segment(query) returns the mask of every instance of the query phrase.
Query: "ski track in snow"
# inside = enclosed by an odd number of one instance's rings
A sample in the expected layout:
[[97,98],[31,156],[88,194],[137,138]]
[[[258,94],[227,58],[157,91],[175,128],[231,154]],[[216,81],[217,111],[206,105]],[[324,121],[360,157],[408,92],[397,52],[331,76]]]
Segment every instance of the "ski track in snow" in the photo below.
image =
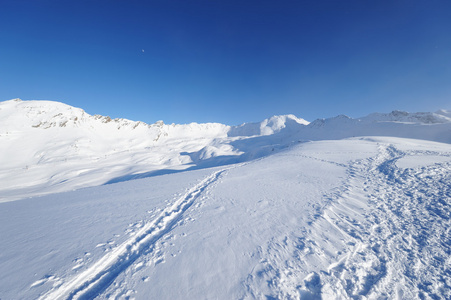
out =
[[[403,152],[388,144],[380,144],[378,156],[352,162],[348,167],[348,176],[334,193],[325,196],[324,206],[319,208],[309,226],[290,233],[283,237],[276,237],[264,248],[259,249],[261,262],[243,283],[246,290],[243,299],[292,299],[451,299],[451,161],[415,168],[400,169],[396,165],[396,161],[406,156],[434,155],[451,157],[450,153],[437,153],[429,151],[411,151]],[[325,265],[330,266],[326,269],[320,267]]]
[[60,279],[56,287],[40,297],[39,299],[93,299],[105,291],[117,277],[134,263],[138,258],[151,252],[155,243],[172,230],[185,211],[190,208],[196,199],[229,168],[225,168],[215,172],[204,179],[198,184],[189,190],[169,207],[165,209],[152,221],[143,224],[141,228],[130,238],[125,241],[116,248],[106,254],[91,266],[74,277],[66,280]]

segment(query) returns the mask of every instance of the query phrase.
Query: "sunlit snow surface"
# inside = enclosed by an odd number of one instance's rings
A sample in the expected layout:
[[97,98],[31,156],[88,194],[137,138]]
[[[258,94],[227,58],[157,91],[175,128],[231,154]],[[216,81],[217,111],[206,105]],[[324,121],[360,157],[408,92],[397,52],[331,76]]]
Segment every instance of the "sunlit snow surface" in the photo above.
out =
[[[436,123],[421,122],[410,116],[408,120],[383,120],[374,124],[374,115],[367,121],[342,118],[313,122],[308,126],[294,117],[280,117],[277,122],[268,119],[260,124],[229,128],[220,124],[212,125],[216,130],[202,140],[203,124],[196,125],[190,142],[185,136],[187,127],[181,128],[177,139],[168,134],[168,152],[171,157],[187,156],[186,162],[169,164],[172,171],[165,175],[145,174],[145,163],[139,174],[151,177],[19,200],[11,202],[9,185],[3,185],[0,194],[8,201],[0,204],[0,299],[246,299],[451,299],[451,163],[450,126],[446,118]],[[134,166],[120,169],[109,179],[110,162],[104,164],[88,163],[103,180],[92,182],[93,177],[77,175],[91,185],[100,184],[115,177],[117,182],[133,178]],[[418,138],[384,137],[354,137],[350,123],[357,123],[380,134],[389,123],[394,135]],[[53,184],[34,185],[32,193],[54,192]],[[431,132],[442,143],[417,139]],[[11,161],[21,161],[17,148],[10,148]],[[336,123],[329,133],[313,128],[327,128],[329,122]],[[352,136],[338,141],[332,134],[345,134]],[[24,185],[33,177],[24,171],[16,172],[25,176]],[[11,197],[33,194],[21,193],[19,186]],[[121,164],[127,166],[127,154],[123,154]],[[41,169],[59,174],[48,165]],[[318,133],[316,141],[306,135]],[[35,150],[30,144],[24,155]],[[176,172],[176,167],[190,171]],[[53,166],[65,166],[60,161]]]

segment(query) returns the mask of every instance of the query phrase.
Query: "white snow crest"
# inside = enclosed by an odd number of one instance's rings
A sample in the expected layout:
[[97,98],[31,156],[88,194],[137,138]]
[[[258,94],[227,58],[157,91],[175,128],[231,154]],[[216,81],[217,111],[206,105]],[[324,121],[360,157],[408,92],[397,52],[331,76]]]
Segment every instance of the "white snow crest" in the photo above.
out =
[[89,115],[79,109],[52,102],[12,100],[0,103],[0,196],[8,202],[0,203],[0,299],[328,299],[451,299],[451,191],[451,124],[448,111],[412,114],[398,111],[355,119],[342,115],[309,123],[293,116],[276,116],[260,122],[233,127],[215,123],[203,124],[167,125],[160,121],[152,125],[120,119]]
[[228,137],[235,137],[242,136],[246,137],[253,136],[262,136],[271,135],[280,132],[284,129],[295,130],[303,125],[307,125],[310,123],[302,118],[298,118],[293,115],[281,115],[279,116],[274,116],[263,121],[259,123],[247,123],[237,126],[231,127],[228,133]]
[[17,99],[0,102],[0,152],[4,155],[0,159],[0,201],[10,201],[36,195],[57,192],[190,169],[208,167],[245,161],[264,156],[289,146],[299,141],[337,139],[364,136],[389,136],[422,139],[451,143],[451,120],[449,111],[443,110],[433,113],[411,113],[396,111],[386,114],[375,113],[363,118],[355,119],[342,115],[332,118],[316,120],[310,123],[293,115],[274,116],[257,123],[249,123],[238,126],[229,126],[218,123],[166,124],[161,121],[151,124],[97,115],[92,116],[80,109],[62,103],[50,101],[23,101]]

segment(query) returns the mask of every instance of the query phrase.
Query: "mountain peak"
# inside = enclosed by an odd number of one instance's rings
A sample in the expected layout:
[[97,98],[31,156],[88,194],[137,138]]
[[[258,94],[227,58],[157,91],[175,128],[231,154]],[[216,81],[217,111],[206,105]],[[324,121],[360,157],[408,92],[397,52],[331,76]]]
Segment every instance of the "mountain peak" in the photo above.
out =
[[309,122],[301,118],[297,118],[295,115],[289,114],[287,115],[276,115],[266,119],[261,122],[255,123],[245,123],[241,125],[231,127],[228,133],[228,137],[247,136],[257,136],[261,135],[264,136],[274,134],[280,132],[281,130],[292,129],[309,124]]

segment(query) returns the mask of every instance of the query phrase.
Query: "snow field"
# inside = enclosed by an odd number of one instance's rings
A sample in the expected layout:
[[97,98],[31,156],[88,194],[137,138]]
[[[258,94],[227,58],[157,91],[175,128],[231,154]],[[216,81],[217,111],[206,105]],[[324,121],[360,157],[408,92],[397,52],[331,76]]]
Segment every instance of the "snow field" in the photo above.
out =
[[368,299],[451,299],[451,156],[450,111],[411,114],[398,111],[355,119],[342,116],[308,122],[291,115],[272,117],[262,122],[232,126],[209,124],[166,125],[160,122],[150,125],[140,122],[89,115],[80,109],[49,101],[0,101],[0,227],[0,299]]
[[61,278],[66,278],[83,271],[90,265],[135,235],[145,222],[150,222],[203,178],[209,175],[211,171],[199,170],[184,174],[175,174],[170,176],[177,182],[176,186],[164,176],[154,177],[152,183],[146,184],[139,180],[104,186],[99,190],[92,188],[18,201],[1,203],[0,218],[2,224],[0,251],[0,286],[0,299],[37,299],[40,294],[62,284]]
[[362,136],[393,136],[451,143],[449,110],[435,113],[409,113],[397,111],[387,114],[374,114],[357,119],[342,116],[326,119],[318,119],[311,123],[292,115],[274,116],[261,122],[232,126],[215,123],[200,124],[168,125],[161,121],[151,124],[88,114],[81,109],[51,101],[23,101],[16,99],[0,103],[0,202],[12,201],[34,196],[66,191],[128,180],[189,170],[243,162],[272,154],[299,141],[320,140],[332,140]]
[[[451,158],[450,145],[416,140],[371,137],[345,140],[302,143],[270,156],[239,165],[171,174],[24,200],[2,203],[1,218],[3,226],[0,249],[0,297],[7,299],[91,299],[150,299],[212,299],[273,299],[377,299],[381,298],[446,299],[451,296],[450,273],[450,161],[436,158]],[[400,168],[398,162],[409,157],[426,157],[423,163],[411,168]]]

